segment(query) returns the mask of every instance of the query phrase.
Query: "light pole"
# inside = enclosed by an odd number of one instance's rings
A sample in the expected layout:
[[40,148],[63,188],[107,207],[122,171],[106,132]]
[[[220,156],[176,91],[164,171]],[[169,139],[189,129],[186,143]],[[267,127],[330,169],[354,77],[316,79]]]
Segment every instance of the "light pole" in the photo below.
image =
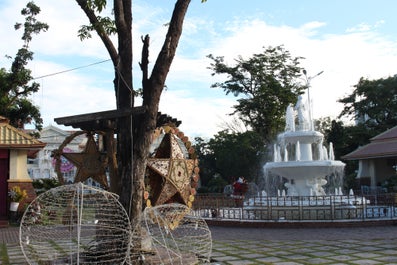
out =
[[320,75],[325,71],[321,71],[315,75],[310,77],[307,76],[307,73],[305,69],[303,70],[303,74],[304,74],[306,79],[306,83],[308,94],[308,100],[309,116],[310,126],[310,130],[314,130],[314,127],[312,117],[311,99],[310,98],[310,84],[311,80]]

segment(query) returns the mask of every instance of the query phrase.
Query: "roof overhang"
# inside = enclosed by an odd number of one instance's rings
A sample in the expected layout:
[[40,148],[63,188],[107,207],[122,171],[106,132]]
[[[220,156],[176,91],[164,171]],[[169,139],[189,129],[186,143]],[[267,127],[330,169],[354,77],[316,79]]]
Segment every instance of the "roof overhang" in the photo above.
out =
[[342,159],[349,160],[371,159],[378,158],[394,157],[397,156],[397,142],[374,142],[369,144],[368,144],[346,155],[341,157]]
[[28,150],[41,149],[46,146],[46,143],[40,141],[34,138],[28,134],[4,122],[5,123],[0,123],[0,149],[26,149]]
[[[60,125],[70,126],[77,129],[85,130],[89,131],[96,130],[105,130],[110,129],[116,132],[118,128],[117,124],[119,119],[125,117],[132,115],[134,118],[134,120],[138,120],[143,114],[144,116],[146,112],[144,107],[136,107],[132,108],[116,110],[111,110],[99,112],[78,115],[56,118],[53,120]],[[182,123],[178,120],[160,112],[158,112],[157,119],[157,127],[161,126],[168,123],[174,123],[177,127]]]

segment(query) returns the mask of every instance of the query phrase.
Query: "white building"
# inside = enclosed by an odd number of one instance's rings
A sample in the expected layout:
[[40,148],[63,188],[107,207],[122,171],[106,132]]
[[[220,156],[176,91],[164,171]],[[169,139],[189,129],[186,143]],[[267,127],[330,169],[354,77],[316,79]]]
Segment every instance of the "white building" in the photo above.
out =
[[[44,128],[40,133],[40,141],[46,143],[46,146],[38,152],[34,159],[29,159],[28,164],[28,172],[32,180],[46,178],[58,178],[55,169],[55,160],[52,156],[52,152],[60,146],[68,136],[72,135],[76,131],[71,131],[63,130],[57,127],[51,125]],[[76,136],[69,144],[67,144],[63,150],[65,152],[82,152],[85,146],[85,143],[87,139],[84,134]],[[73,183],[76,172],[76,167],[64,158],[62,158],[61,169],[65,182],[66,183]],[[91,179],[88,179],[86,184],[90,185],[97,186]]]

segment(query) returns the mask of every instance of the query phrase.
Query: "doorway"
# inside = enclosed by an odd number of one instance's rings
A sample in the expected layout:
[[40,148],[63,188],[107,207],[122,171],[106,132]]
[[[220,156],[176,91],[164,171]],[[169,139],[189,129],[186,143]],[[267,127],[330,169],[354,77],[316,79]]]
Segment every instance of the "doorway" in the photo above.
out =
[[0,219],[5,219],[7,216],[7,203],[8,187],[8,183],[7,181],[9,177],[9,151],[4,149],[0,149]]

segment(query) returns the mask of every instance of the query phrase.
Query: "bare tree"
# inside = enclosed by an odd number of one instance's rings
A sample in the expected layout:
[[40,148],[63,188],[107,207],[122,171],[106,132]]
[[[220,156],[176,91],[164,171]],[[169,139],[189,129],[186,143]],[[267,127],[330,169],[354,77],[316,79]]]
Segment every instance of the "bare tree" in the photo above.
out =
[[[142,210],[142,201],[144,186],[144,178],[151,135],[156,126],[157,115],[161,94],[182,33],[183,21],[191,0],[177,0],[174,9],[171,19],[168,25],[168,30],[162,48],[150,74],[148,69],[149,59],[149,35],[142,38],[143,43],[142,56],[140,66],[143,73],[142,87],[143,99],[142,106],[145,111],[138,122],[133,123],[133,117],[127,117],[119,120],[117,140],[118,179],[111,180],[114,184],[111,190],[120,195],[120,200],[132,219],[139,218]],[[89,31],[94,30],[98,34],[109,53],[115,68],[114,86],[117,105],[117,109],[128,109],[134,107],[134,92],[132,82],[132,63],[133,59],[132,48],[132,11],[131,0],[114,0],[114,20],[100,17],[99,13],[106,7],[106,0],[76,0],[89,19],[91,26],[83,26],[79,33],[81,38],[89,37]],[[113,33],[117,33],[117,49],[109,37]]]

